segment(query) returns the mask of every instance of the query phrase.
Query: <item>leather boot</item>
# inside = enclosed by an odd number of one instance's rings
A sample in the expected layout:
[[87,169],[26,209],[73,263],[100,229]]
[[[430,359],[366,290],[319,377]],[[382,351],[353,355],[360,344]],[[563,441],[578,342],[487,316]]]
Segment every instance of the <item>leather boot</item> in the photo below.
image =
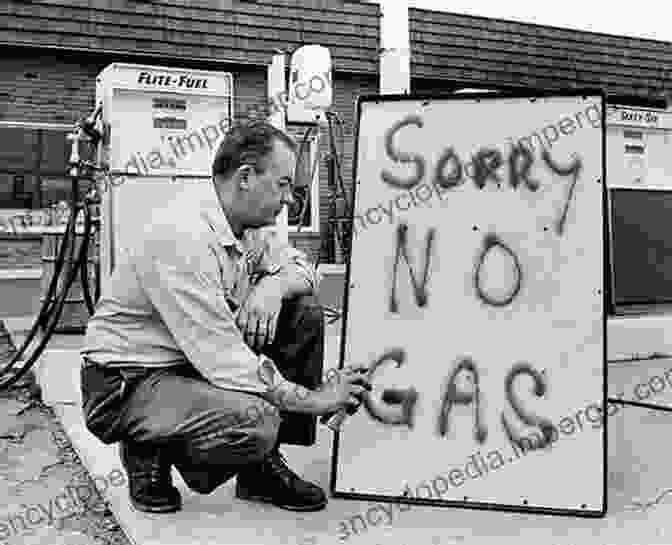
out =
[[166,459],[167,449],[152,445],[130,442],[121,442],[120,449],[120,458],[128,475],[130,502],[137,510],[152,513],[171,513],[181,510],[181,497],[179,491],[172,485],[171,468],[171,463]]
[[252,501],[258,501],[271,504],[284,509],[294,511],[315,511],[323,509],[327,503],[327,499],[323,490],[318,486],[302,479],[288,467],[286,460],[276,445],[262,462],[249,465],[238,473],[235,492],[237,498]]

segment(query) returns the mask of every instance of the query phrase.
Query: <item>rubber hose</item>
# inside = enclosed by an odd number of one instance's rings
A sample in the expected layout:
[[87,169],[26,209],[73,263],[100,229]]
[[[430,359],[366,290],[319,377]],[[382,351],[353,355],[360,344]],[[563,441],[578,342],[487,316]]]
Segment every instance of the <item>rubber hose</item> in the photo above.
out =
[[[304,149],[308,144],[309,138],[316,127],[310,125],[306,130],[303,137],[298,149],[297,158],[296,170],[299,172],[301,164],[303,161],[303,155]],[[308,200],[304,201],[303,209],[300,214],[301,216],[300,221],[298,227],[298,231],[300,232],[308,210],[307,201]],[[315,166],[311,167],[311,174],[310,181],[312,181],[314,174],[314,170]],[[319,158],[319,153],[315,155]]]
[[88,250],[92,233],[92,223],[91,216],[88,205],[88,199],[85,198],[84,205],[84,220],[84,237],[82,243],[86,257],[80,269],[81,273],[80,281],[81,281],[84,298],[89,316],[94,315],[94,305],[89,287],[88,268]]
[[[69,271],[69,275],[61,292],[53,313],[48,317],[53,319],[50,324],[48,324],[46,332],[40,343],[34,352],[19,371],[12,377],[0,383],[0,391],[7,388],[18,381],[35,363],[48,343],[57,325],[63,310],[70,289],[76,277],[83,260],[89,257],[82,251],[84,244],[82,244],[74,267]],[[14,364],[18,358],[14,357],[10,367]],[[85,206],[85,222],[88,212]]]
[[4,368],[0,369],[0,376],[6,374],[14,365],[18,361],[22,358],[25,351],[32,341],[38,331],[46,321],[54,308],[52,304],[57,300],[54,296],[57,289],[58,283],[66,258],[66,249],[70,250],[69,252],[68,259],[72,259],[72,255],[74,251],[74,245],[72,242],[72,235],[75,228],[76,218],[71,215],[68,222],[55,264],[52,278],[44,301],[36,319],[28,335],[22,345],[9,363]]

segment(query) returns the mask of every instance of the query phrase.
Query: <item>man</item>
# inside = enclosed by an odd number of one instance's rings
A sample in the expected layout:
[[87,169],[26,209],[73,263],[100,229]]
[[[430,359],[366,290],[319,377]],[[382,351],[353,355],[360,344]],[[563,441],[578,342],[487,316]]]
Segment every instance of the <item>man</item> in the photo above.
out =
[[88,429],[106,444],[120,442],[121,460],[129,476],[130,498],[136,509],[149,512],[173,512],[181,509],[181,498],[171,479],[171,466],[175,466],[190,489],[206,495],[237,474],[236,497],[267,502],[289,510],[308,511],[324,508],[327,500],[321,488],[298,477],[287,465],[277,446],[281,443],[311,446],[315,441],[316,416],[355,406],[370,386],[362,367],[340,371],[338,379],[321,385],[324,333],[323,314],[317,302],[318,275],[302,253],[258,229],[273,224],[283,205],[292,204],[292,181],[296,159],[295,142],[283,132],[263,121],[231,128],[218,149],[212,167],[213,185],[208,196],[188,187],[163,209],[154,211],[149,224],[119,262],[87,328],[82,367],[83,410]]

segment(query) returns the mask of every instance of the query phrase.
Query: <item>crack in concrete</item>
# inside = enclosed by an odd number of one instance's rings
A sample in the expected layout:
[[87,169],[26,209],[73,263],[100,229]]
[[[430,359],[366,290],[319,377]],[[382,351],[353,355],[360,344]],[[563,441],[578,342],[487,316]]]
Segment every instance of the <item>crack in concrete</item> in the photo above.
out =
[[644,503],[637,501],[633,501],[630,505],[635,506],[641,511],[645,511],[658,504],[663,500],[663,498],[669,494],[672,494],[672,488],[667,488],[662,491],[656,498],[655,500]]

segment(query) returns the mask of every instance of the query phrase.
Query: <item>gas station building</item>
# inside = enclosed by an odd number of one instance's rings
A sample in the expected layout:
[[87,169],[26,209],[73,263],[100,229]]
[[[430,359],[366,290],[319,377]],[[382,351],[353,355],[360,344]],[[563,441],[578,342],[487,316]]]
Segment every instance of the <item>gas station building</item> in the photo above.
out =
[[[343,136],[336,144],[346,188],[351,189],[355,104],[358,95],[378,93],[381,61],[381,5],[363,1],[285,0],[106,2],[8,0],[1,5],[0,38],[4,53],[0,61],[0,217],[5,227],[13,217],[25,226],[20,233],[0,230],[0,296],[3,314],[28,315],[37,311],[43,274],[42,233],[59,221],[54,205],[69,198],[70,184],[65,172],[70,149],[66,137],[74,122],[94,110],[96,77],[108,64],[125,63],[228,72],[232,75],[232,119],[261,115],[268,100],[267,68],[278,51],[290,53],[305,44],[327,46],[332,58],[333,109],[343,121]],[[587,32],[411,8],[408,13],[411,93],[447,93],[459,89],[602,89],[607,94],[610,147],[607,185],[613,187],[614,231],[622,234],[614,244],[616,272],[612,301],[625,312],[657,309],[672,301],[672,281],[669,286],[662,268],[672,269],[672,245],[667,224],[660,225],[672,202],[672,43]],[[343,256],[329,231],[339,207],[333,205],[327,157],[330,149],[322,135],[311,144],[309,154],[323,153],[312,184],[306,179],[302,197],[308,201],[310,214],[290,218],[290,240],[321,263],[342,264]],[[300,141],[307,125],[288,121],[287,129]]]

